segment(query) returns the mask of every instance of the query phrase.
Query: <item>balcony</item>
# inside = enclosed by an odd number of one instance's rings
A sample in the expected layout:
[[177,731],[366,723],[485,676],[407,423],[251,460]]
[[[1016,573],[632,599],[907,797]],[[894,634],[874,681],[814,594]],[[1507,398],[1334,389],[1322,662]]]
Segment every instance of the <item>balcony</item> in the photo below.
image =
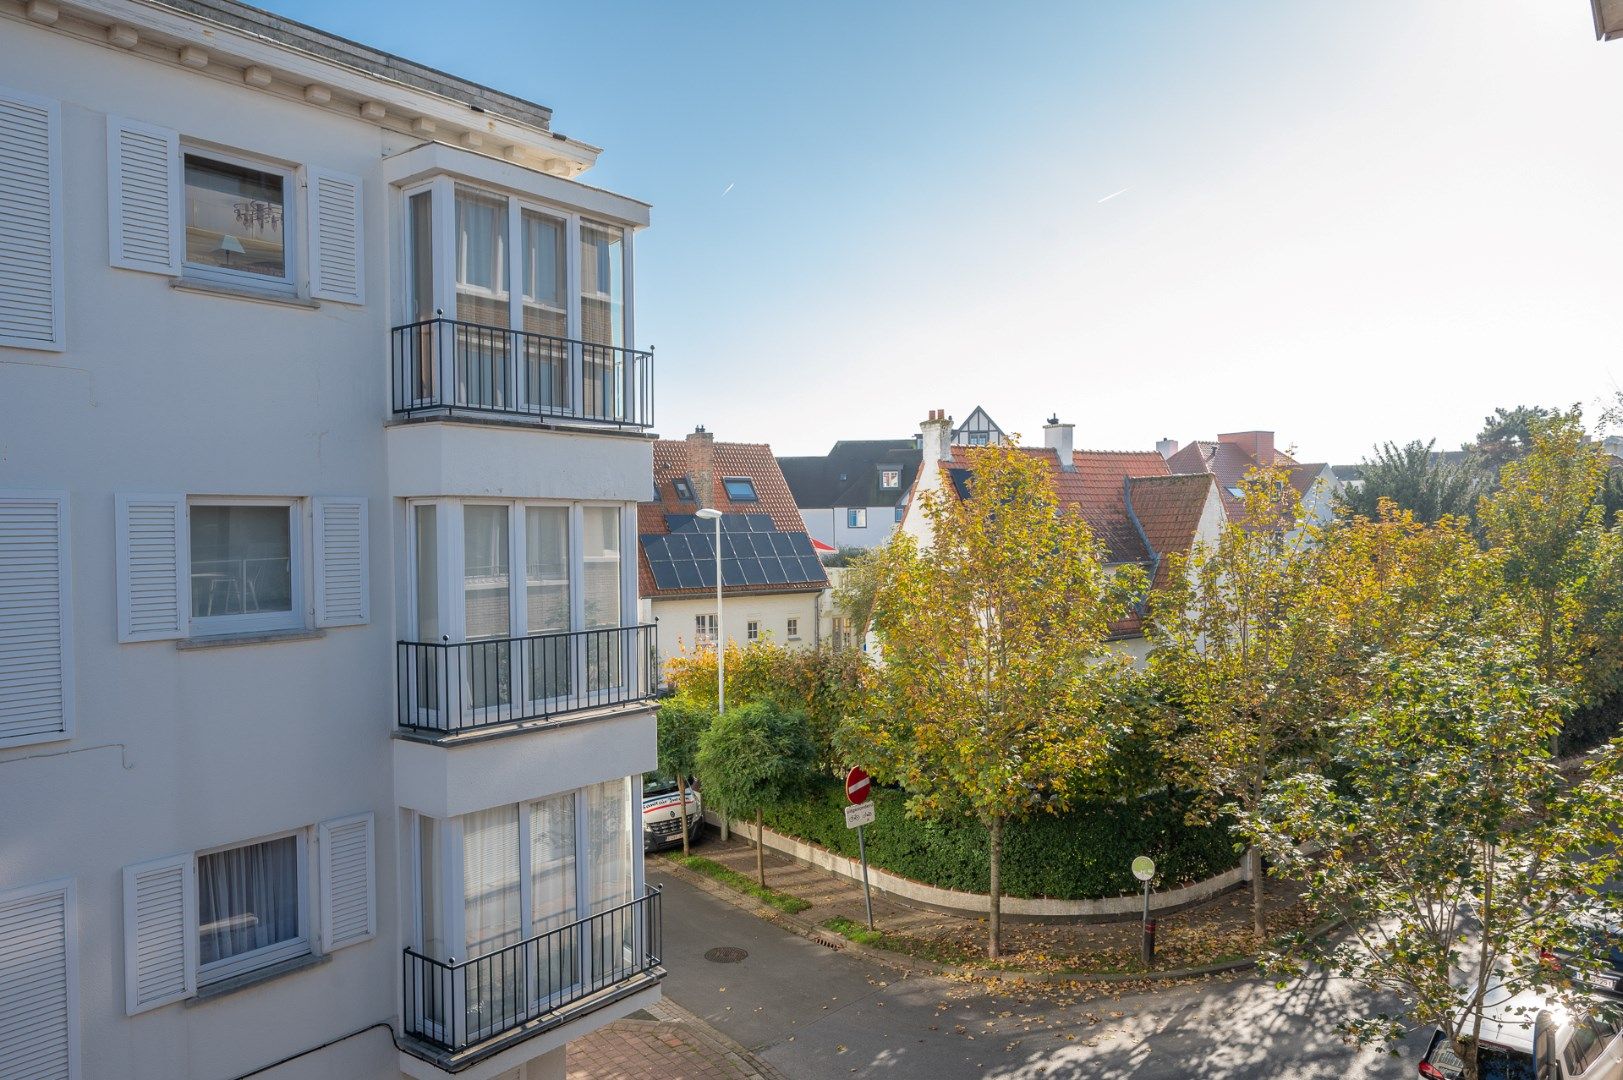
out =
[[657,634],[652,624],[451,643],[397,642],[397,717],[400,728],[436,739],[523,721],[536,721],[652,699],[657,688]]
[[539,421],[573,421],[645,430],[653,425],[653,352],[440,318],[395,327],[391,332],[392,410],[397,417],[464,415]]
[[663,977],[661,895],[658,886],[649,886],[642,897],[475,958],[441,962],[406,948],[403,953],[402,1033],[424,1045],[416,1055],[446,1067],[451,1056],[494,1053],[657,983]]

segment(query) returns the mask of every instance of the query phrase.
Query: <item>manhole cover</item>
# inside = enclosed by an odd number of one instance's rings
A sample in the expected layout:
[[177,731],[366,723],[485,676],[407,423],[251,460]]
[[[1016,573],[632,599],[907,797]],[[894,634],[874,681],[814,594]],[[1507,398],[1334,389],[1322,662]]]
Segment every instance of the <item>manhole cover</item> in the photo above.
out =
[[746,949],[735,947],[718,947],[711,949],[704,953],[704,958],[709,961],[717,963],[739,963],[749,955]]

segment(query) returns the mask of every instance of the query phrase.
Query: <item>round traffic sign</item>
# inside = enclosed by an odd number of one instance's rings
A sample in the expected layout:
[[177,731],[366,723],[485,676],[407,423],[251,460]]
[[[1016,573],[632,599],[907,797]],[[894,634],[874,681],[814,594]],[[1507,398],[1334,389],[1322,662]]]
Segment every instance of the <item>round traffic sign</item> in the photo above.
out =
[[848,800],[853,804],[860,804],[866,801],[869,796],[871,785],[869,775],[862,767],[854,767],[849,770],[845,783],[845,788]]
[[1140,881],[1149,881],[1154,877],[1156,869],[1153,859],[1147,856],[1138,856],[1133,861],[1131,866],[1133,875]]

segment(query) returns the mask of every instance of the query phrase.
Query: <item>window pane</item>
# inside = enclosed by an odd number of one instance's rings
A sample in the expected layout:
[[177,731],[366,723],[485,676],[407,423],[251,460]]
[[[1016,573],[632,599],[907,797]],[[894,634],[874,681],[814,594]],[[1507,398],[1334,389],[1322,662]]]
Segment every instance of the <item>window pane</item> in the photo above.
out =
[[468,639],[509,636],[511,632],[508,507],[469,505],[464,507],[465,601],[466,635]]
[[585,618],[587,629],[621,626],[620,583],[620,512],[613,507],[587,507],[584,512],[584,560]]
[[624,345],[623,288],[623,239],[621,231],[582,222],[580,229],[582,339],[590,343],[618,346]]
[[438,609],[437,507],[430,505],[419,505],[414,508],[415,587],[416,625],[417,640],[424,642],[438,641],[440,635]]
[[562,221],[527,210],[522,212],[525,329],[531,332],[566,337],[564,226]]
[[521,916],[520,908],[518,807],[508,805],[462,816],[465,941],[466,958],[473,959],[514,943],[519,939]]
[[508,326],[507,293],[507,200],[489,195],[482,195],[459,188],[456,194],[456,317],[464,322],[478,323],[484,326]]
[[544,933],[576,920],[576,844],[575,797],[572,792],[531,804],[529,809],[531,830],[532,934]]
[[585,788],[588,844],[588,901],[592,914],[631,900],[632,882],[630,804],[626,779],[618,779]]
[[434,317],[432,217],[431,193],[424,191],[412,195],[409,200],[409,241],[411,265],[411,312],[414,322]]
[[452,954],[447,948],[445,940],[445,909],[442,890],[443,882],[441,854],[439,846],[441,837],[440,822],[431,817],[418,816],[419,874],[418,892],[422,950],[428,957],[443,960]]
[[299,882],[297,840],[292,836],[198,857],[199,963],[205,965],[299,938]]
[[186,232],[186,262],[194,265],[223,268],[280,279],[288,277],[284,239],[284,178],[281,174],[234,165],[187,154],[185,158]]
[[531,634],[569,630],[570,622],[568,527],[568,510],[562,507],[531,507],[526,510],[526,542],[527,632]]
[[290,509],[284,506],[191,506],[190,511],[192,617],[203,617],[292,611]]
[[757,501],[756,491],[751,479],[746,477],[729,477],[724,479],[724,488],[729,499],[736,501]]

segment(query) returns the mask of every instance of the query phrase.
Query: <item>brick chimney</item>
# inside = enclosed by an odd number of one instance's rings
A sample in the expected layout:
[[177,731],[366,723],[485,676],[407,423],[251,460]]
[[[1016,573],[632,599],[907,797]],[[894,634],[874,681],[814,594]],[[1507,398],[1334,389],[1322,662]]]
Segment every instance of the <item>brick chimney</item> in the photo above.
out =
[[1219,443],[1233,444],[1239,446],[1260,465],[1267,466],[1275,463],[1274,431],[1253,431],[1218,434]]
[[717,506],[716,487],[714,437],[700,425],[685,438],[687,463],[698,505],[702,508],[713,508]]
[[1044,427],[1045,447],[1056,452],[1060,469],[1067,472],[1076,470],[1073,449],[1074,425],[1060,422],[1056,413],[1049,418]]
[[952,419],[945,414],[944,409],[935,409],[930,411],[929,416],[920,426],[922,458],[922,464],[951,461]]
[[1155,444],[1156,451],[1164,458],[1168,459],[1177,453],[1180,449],[1180,445],[1179,441],[1168,438],[1163,438]]

